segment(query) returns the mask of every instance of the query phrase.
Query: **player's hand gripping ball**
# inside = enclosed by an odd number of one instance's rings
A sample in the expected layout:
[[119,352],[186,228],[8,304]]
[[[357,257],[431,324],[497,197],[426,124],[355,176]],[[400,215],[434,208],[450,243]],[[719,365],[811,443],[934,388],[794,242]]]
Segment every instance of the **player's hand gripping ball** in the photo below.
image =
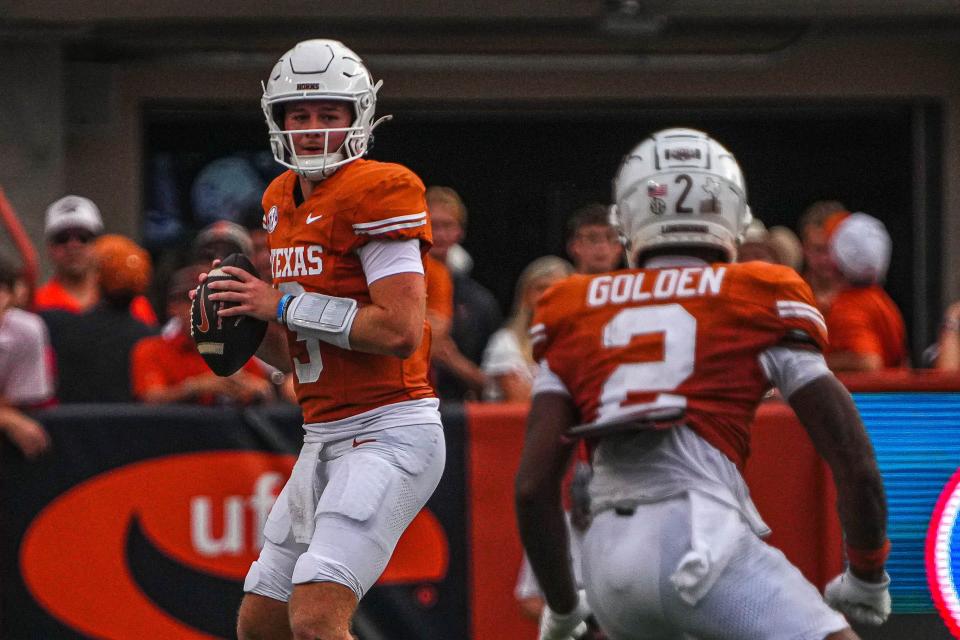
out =
[[198,351],[213,372],[221,376],[228,376],[239,370],[254,354],[263,340],[269,324],[265,321],[244,315],[222,318],[217,313],[219,309],[233,306],[237,303],[210,300],[208,286],[212,282],[238,279],[224,272],[221,267],[228,266],[241,268],[259,279],[258,271],[244,254],[234,253],[224,258],[220,265],[209,272],[205,281],[198,288],[191,307],[191,333]]

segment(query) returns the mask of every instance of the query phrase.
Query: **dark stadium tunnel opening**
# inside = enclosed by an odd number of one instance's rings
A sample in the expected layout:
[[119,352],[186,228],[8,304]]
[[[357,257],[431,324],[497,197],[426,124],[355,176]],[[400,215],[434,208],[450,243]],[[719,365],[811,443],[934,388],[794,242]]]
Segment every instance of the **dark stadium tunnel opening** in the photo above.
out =
[[189,567],[163,553],[145,533],[138,517],[133,516],[126,537],[125,556],[133,580],[150,600],[164,613],[197,630],[221,638],[235,638],[236,613],[242,598],[242,582],[221,578]]

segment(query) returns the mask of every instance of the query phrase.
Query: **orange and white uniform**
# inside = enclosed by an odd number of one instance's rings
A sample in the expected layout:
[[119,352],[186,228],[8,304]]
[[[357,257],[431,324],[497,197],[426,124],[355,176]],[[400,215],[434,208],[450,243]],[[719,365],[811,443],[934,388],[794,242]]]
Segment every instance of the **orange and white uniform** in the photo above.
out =
[[687,425],[741,467],[749,451],[749,426],[759,401],[772,384],[764,374],[758,355],[785,341],[802,341],[821,351],[827,344],[827,328],[807,285],[790,268],[758,262],[656,269],[635,269],[594,276],[573,275],[547,292],[538,305],[531,330],[536,360],[543,361],[569,391],[584,423],[617,422],[633,414],[683,409]]
[[[246,576],[244,591],[288,602],[294,584],[331,581],[351,589],[359,600],[383,572],[401,534],[428,500],[441,478],[445,460],[445,446],[436,396],[427,379],[430,338],[427,322],[419,349],[407,359],[347,349],[290,331],[286,332],[293,365],[296,394],[304,416],[305,441],[290,478],[273,507],[264,528],[264,548]],[[424,273],[423,260],[432,240],[422,181],[401,165],[356,159],[315,185],[311,196],[298,204],[299,176],[289,170],[270,183],[263,200],[273,282],[282,291],[292,294],[308,292],[356,300],[360,306],[371,303],[369,283],[399,273]]]
[[[847,626],[844,617],[827,606],[817,590],[779,553],[760,539],[770,532],[753,503],[740,471],[749,453],[749,425],[764,394],[775,382],[786,396],[820,375],[830,375],[820,352],[827,346],[827,328],[808,287],[792,269],[767,263],[709,264],[693,259],[663,256],[647,263],[661,268],[629,269],[601,275],[575,275],[555,285],[540,299],[531,329],[535,356],[541,364],[533,392],[567,394],[584,424],[617,423],[683,411],[683,417],[650,429],[622,431],[595,440],[592,455],[594,473],[590,486],[592,522],[582,543],[582,576],[594,612],[612,638],[677,637],[678,628],[694,637],[766,638],[771,637],[822,638]],[[757,601],[784,615],[770,616],[750,609]]]
[[[359,159],[347,165],[319,184],[309,199],[297,205],[294,194],[298,176],[289,170],[274,180],[264,194],[263,203],[270,250],[273,282],[281,290],[288,293],[314,292],[357,300],[359,305],[370,304],[368,284],[361,262],[360,249],[374,241],[419,240],[421,257],[428,251],[432,238],[424,197],[424,186],[417,176],[401,165]],[[436,398],[427,378],[430,343],[429,327],[425,324],[425,335],[416,353],[404,360],[389,356],[346,350],[318,340],[299,340],[298,335],[288,330],[288,343],[295,365],[295,390],[307,424],[334,422],[401,402]]]

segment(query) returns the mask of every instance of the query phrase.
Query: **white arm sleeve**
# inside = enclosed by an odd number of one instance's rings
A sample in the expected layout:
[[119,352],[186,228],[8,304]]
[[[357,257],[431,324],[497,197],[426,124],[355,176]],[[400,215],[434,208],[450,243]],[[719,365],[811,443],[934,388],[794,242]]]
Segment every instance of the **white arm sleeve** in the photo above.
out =
[[561,379],[555,373],[551,371],[545,359],[541,361],[532,385],[532,395],[550,392],[559,393],[567,396],[571,395],[569,391]]
[[419,239],[409,239],[396,241],[372,241],[359,248],[358,253],[366,279],[368,285],[384,277],[401,273],[413,273],[424,274],[423,262],[420,251]]
[[781,346],[774,346],[761,353],[759,357],[760,364],[768,380],[779,389],[784,398],[788,398],[796,391],[815,379],[831,373],[822,354],[812,351]]

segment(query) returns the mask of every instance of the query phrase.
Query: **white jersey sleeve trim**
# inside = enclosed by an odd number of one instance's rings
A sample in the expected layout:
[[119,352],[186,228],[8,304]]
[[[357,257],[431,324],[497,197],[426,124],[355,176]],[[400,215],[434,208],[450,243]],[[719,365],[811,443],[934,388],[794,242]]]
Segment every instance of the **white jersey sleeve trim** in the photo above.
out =
[[793,317],[806,319],[817,325],[826,333],[827,327],[823,315],[816,307],[799,301],[783,300],[776,300],[776,306],[778,314],[781,318],[786,318]]
[[532,390],[532,395],[536,395],[540,393],[559,393],[568,396],[572,395],[563,382],[550,368],[545,359],[540,361],[539,367],[533,381]]
[[420,251],[420,244],[418,239],[391,241],[372,241],[361,247],[358,251],[366,281],[368,285],[385,277],[401,273],[413,273],[424,274],[423,262]]
[[791,348],[782,346],[774,346],[761,353],[758,358],[762,369],[768,380],[778,388],[784,397],[788,399],[793,393],[815,379],[831,373],[822,354],[808,350]]
[[427,221],[426,216],[426,211],[419,213],[382,219],[377,221],[362,223],[357,223],[352,225],[355,234],[359,235],[361,234],[376,235],[399,229],[416,227],[425,225]]

